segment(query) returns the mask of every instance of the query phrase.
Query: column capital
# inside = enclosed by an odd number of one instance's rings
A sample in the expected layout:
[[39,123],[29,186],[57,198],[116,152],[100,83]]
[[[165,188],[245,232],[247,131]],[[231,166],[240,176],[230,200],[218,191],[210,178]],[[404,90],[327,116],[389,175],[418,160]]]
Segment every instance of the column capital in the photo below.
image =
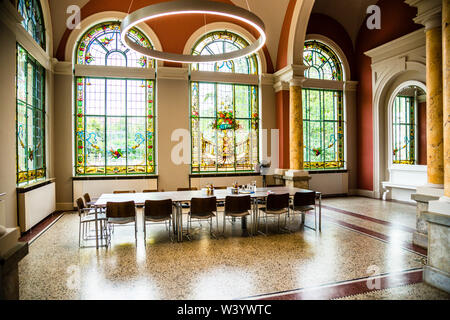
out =
[[278,71],[274,74],[275,78],[275,83],[274,88],[279,91],[282,90],[288,90],[290,86],[301,86],[305,79],[304,74],[309,67],[302,65],[289,65],[284,68]]
[[442,26],[442,0],[406,0],[405,2],[409,5],[417,8],[418,12],[417,16],[414,20],[415,23],[424,25],[426,31],[434,28]]

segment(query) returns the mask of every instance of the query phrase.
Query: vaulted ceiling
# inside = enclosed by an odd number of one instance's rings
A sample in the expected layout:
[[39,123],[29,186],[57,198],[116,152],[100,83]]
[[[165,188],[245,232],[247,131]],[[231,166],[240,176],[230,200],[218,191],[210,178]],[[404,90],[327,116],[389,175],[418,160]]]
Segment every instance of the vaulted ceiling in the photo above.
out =
[[[289,0],[231,0],[238,6],[248,9],[258,15],[264,22],[266,26],[266,31],[268,36],[267,47],[273,62],[277,61],[278,44],[285,15]],[[354,43],[355,43],[357,35],[366,15],[366,11],[368,6],[377,2],[377,0],[315,0],[314,13],[321,13],[330,16],[341,24],[347,31]],[[54,36],[54,48],[57,48],[64,32],[66,29],[66,20],[68,16],[66,11],[68,6],[75,5],[82,7],[91,0],[49,0],[52,17]]]

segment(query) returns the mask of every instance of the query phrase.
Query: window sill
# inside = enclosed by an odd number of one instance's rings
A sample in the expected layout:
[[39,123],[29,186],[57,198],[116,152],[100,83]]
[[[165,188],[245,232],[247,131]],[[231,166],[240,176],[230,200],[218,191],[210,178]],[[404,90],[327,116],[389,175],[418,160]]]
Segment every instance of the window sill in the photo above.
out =
[[85,181],[106,180],[142,180],[147,179],[151,180],[158,179],[159,175],[135,175],[137,176],[129,175],[120,175],[118,176],[76,176],[72,177],[73,182],[74,181]]
[[26,193],[45,186],[55,182],[56,179],[52,178],[48,179],[47,179],[40,181],[34,183],[29,185],[20,186],[16,188],[17,192],[17,193],[21,194]]
[[205,178],[224,177],[234,177],[253,176],[261,176],[261,174],[256,172],[244,172],[238,173],[240,172],[235,172],[231,173],[198,173],[190,174],[189,178]]
[[348,173],[348,170],[346,169],[343,169],[339,170],[315,170],[309,171],[307,172],[311,175],[320,174],[331,174]]

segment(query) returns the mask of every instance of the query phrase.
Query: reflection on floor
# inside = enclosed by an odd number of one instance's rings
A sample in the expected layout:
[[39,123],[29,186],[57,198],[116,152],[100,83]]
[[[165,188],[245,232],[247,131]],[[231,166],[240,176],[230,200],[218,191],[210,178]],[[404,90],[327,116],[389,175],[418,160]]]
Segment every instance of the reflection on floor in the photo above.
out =
[[[19,264],[21,299],[238,299],[293,298],[333,299],[358,294],[377,294],[377,288],[386,289],[389,294],[373,297],[395,299],[406,293],[390,289],[421,282],[421,269],[426,261],[425,252],[411,245],[412,233],[415,223],[415,208],[408,205],[362,198],[336,198],[324,200],[322,233],[305,228],[290,234],[275,234],[277,223],[273,224],[272,232],[269,236],[241,237],[240,222],[233,226],[227,225],[227,238],[209,239],[208,228],[204,223],[202,232],[198,231],[192,242],[170,243],[165,226],[151,226],[147,233],[147,246],[144,245],[142,225],[139,225],[138,243],[136,247],[133,227],[116,227],[110,249],[78,248],[78,215],[66,214],[30,245],[30,254]],[[421,289],[412,291],[417,299],[428,298],[449,299],[448,295],[440,291],[426,290],[427,286],[422,284]],[[383,286],[369,289],[367,285],[370,276],[381,275]],[[304,295],[318,288],[323,294],[318,296]],[[297,216],[290,224],[291,228],[298,227],[299,221]],[[330,296],[325,288],[339,292]],[[306,224],[314,223],[313,218],[309,216]],[[221,231],[221,218],[218,225]]]

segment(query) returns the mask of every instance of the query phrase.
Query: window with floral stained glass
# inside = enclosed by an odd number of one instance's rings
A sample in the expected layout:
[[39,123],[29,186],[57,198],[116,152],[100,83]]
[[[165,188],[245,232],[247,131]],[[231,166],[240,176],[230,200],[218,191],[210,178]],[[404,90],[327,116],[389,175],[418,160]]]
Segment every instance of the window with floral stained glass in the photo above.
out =
[[[225,172],[254,171],[255,166],[259,161],[259,103],[258,86],[253,85],[235,84],[216,82],[197,82],[191,81],[191,127],[192,149],[192,173]],[[204,55],[230,52],[248,46],[247,42],[236,34],[225,31],[216,31],[208,34],[198,41],[191,53]],[[209,63],[193,64],[190,70],[253,74],[258,74],[258,65],[256,55],[235,60],[216,63]]]
[[22,25],[30,34],[39,45],[46,51],[45,27],[41,5],[39,0],[17,0],[17,7],[18,11],[23,18]]
[[[143,79],[113,78],[76,77],[75,140],[76,153],[75,166],[75,175],[121,175],[152,174],[156,173],[155,148],[155,84],[153,80]],[[155,66],[154,61],[131,50],[124,46],[120,39],[120,24],[115,22],[99,24],[90,29],[81,39],[77,48],[76,57],[77,64],[103,66],[119,66],[131,68],[150,68]],[[138,29],[132,28],[128,36],[135,42],[139,42],[142,46],[152,48],[151,41]]]
[[[344,169],[346,165],[344,144],[345,140],[345,125],[343,92],[339,90],[320,89],[320,81],[317,88],[303,88],[303,120],[304,146],[305,150],[304,155],[304,168],[307,170],[317,170]],[[343,80],[343,72],[342,65],[337,55],[326,44],[313,40],[305,42],[303,61],[309,69],[305,71],[305,77],[311,79],[339,81]]]
[[45,108],[45,69],[19,45],[17,47],[17,94],[16,135],[17,140],[16,144],[17,150],[17,185],[23,185],[33,183],[46,178],[45,136],[46,111]]

